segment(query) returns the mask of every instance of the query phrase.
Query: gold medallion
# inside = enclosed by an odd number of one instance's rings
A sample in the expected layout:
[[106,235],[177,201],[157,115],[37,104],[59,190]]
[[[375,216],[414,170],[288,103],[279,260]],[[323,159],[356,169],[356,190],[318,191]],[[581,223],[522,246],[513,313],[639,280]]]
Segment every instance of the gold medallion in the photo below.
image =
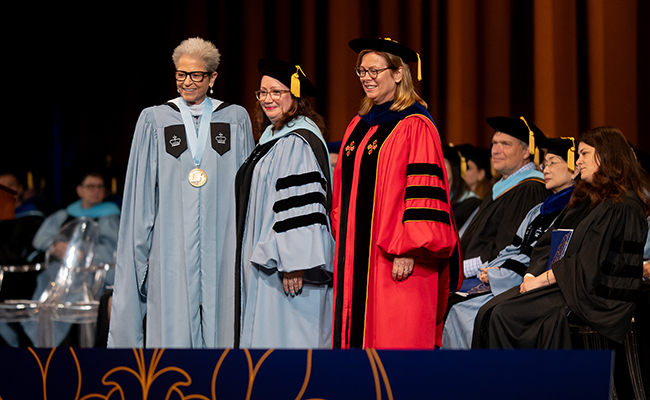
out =
[[202,186],[206,183],[207,179],[207,174],[201,169],[197,167],[190,171],[188,178],[189,183],[194,187],[198,187],[197,188]]

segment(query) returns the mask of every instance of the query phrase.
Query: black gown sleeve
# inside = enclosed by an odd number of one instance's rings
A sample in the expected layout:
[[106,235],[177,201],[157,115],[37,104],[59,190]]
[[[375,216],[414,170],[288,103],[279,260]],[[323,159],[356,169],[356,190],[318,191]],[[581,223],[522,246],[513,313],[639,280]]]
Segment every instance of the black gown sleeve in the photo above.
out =
[[640,203],[635,194],[629,194],[621,203],[608,200],[595,208],[584,221],[579,224],[572,236],[564,258],[553,265],[552,270],[569,308],[583,321],[600,333],[618,342],[622,342],[635,309],[635,303],[638,299],[642,275],[643,249],[648,230],[647,221]]

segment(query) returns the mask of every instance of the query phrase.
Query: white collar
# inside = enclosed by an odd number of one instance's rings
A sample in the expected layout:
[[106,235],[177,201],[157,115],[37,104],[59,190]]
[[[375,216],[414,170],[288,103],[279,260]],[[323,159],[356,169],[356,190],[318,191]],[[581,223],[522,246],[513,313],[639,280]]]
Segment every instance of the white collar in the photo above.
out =
[[[201,104],[189,105],[189,106],[191,114],[195,116],[197,115],[201,115],[203,107],[204,102],[199,103]],[[210,97],[210,98],[212,102],[212,110],[213,112],[224,102],[219,100]],[[169,101],[177,106],[178,106],[179,101],[183,98],[182,97],[178,97]]]

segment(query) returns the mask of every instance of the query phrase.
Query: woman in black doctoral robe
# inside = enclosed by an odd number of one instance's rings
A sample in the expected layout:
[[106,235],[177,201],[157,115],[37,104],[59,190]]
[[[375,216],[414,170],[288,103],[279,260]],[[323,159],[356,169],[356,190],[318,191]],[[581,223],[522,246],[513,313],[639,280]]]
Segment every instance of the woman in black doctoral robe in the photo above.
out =
[[[569,319],[579,320],[613,341],[622,342],[633,315],[643,272],[643,249],[648,231],[647,217],[650,213],[649,186],[636,164],[633,152],[620,130],[612,127],[597,127],[583,134],[579,139],[577,166],[583,179],[577,184],[570,202],[551,228],[541,237],[532,253],[530,266],[522,284],[494,298],[480,309],[474,327],[472,348],[570,348]],[[548,263],[553,230],[565,229],[572,232],[564,255],[559,261]]]

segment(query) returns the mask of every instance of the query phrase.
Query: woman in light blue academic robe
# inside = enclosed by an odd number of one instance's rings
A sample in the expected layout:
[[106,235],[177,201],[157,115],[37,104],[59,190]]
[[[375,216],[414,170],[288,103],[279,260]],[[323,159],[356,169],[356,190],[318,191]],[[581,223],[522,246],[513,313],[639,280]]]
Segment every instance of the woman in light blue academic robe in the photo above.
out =
[[[236,331],[240,348],[331,348],[332,295],[332,265],[334,244],[329,219],[331,203],[331,173],[327,148],[321,132],[322,119],[314,112],[305,96],[313,96],[316,90],[298,67],[278,60],[261,60],[258,67],[263,76],[260,89],[257,93],[261,124],[266,125],[258,145],[237,174],[238,202],[237,214],[238,230],[238,269]],[[291,77],[295,73],[299,82],[291,83]]]

